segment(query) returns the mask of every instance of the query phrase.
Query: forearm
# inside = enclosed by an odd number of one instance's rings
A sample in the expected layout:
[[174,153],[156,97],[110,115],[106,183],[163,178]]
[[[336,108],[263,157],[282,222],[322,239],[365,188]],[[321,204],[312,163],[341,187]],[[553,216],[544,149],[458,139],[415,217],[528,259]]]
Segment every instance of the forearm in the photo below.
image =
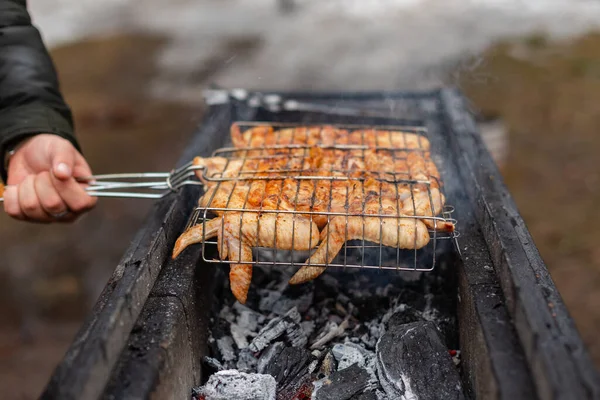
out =
[[[60,92],[56,71],[38,30],[33,26],[26,8],[26,0],[0,0],[0,155],[4,155],[11,146],[25,138],[40,133],[49,133],[56,134],[69,140],[79,149],[74,133],[72,115]],[[6,172],[1,162],[0,171],[2,178],[6,182]]]

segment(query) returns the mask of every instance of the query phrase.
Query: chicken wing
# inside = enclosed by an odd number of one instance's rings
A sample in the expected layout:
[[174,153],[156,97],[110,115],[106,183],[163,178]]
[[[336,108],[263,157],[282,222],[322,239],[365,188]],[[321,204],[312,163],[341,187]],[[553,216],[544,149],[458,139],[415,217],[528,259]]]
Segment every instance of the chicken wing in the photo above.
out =
[[269,147],[287,145],[301,145],[312,146],[323,143],[330,142],[334,142],[337,137],[347,135],[348,131],[339,129],[329,126],[300,127],[280,129],[276,130],[270,126],[259,126],[248,129],[242,133],[239,124],[233,124],[231,128],[231,136],[234,146],[240,148],[253,148],[260,149],[269,146]]
[[[216,237],[220,259],[231,261],[230,278],[231,290],[241,303],[245,303],[252,275],[252,247],[269,247],[284,250],[310,250],[318,246],[316,251],[289,282],[295,284],[316,278],[326,267],[313,265],[331,263],[347,240],[363,240],[401,249],[419,249],[430,241],[428,228],[452,231],[454,225],[428,218],[440,214],[444,205],[438,171],[430,156],[430,143],[424,136],[409,132],[368,129],[349,131],[330,126],[308,126],[275,130],[272,126],[257,126],[242,132],[238,123],[231,127],[231,138],[236,149],[227,149],[228,157],[194,158],[194,164],[203,168],[196,173],[207,189],[198,204],[218,216],[183,233],[177,241],[173,254],[174,258],[189,245]],[[294,213],[277,213],[272,211],[290,211]]]
[[[186,247],[218,236],[218,250],[221,259],[233,262],[230,267],[230,283],[233,294],[240,303],[245,303],[252,275],[252,252],[252,247],[261,247],[305,251],[316,247],[319,242],[319,231],[317,225],[308,218],[290,213],[260,212],[254,209],[259,205],[250,193],[268,182],[266,181],[255,181],[250,183],[230,182],[221,182],[209,189],[199,202],[200,206],[210,210],[219,216],[186,230],[176,241],[172,257],[176,258]],[[227,211],[218,209],[247,209],[250,211]]]
[[289,284],[299,284],[316,278],[327,268],[322,265],[330,264],[338,254],[344,244],[350,240],[362,240],[381,244],[386,246],[404,249],[416,249],[424,247],[429,242],[430,238],[427,228],[423,222],[416,218],[401,218],[399,212],[399,202],[396,196],[380,187],[379,190],[371,190],[375,187],[382,186],[381,182],[369,181],[363,185],[358,183],[354,184],[350,200],[349,214],[382,215],[377,217],[357,216],[337,216],[332,218],[321,234],[321,243],[314,254],[309,258],[305,264],[290,280]]
[[283,250],[296,250],[305,251],[313,248],[319,243],[319,231],[315,223],[305,218],[290,214],[284,214],[266,213],[259,216],[257,212],[227,213],[223,216],[223,238],[219,243],[221,260],[227,258],[234,263],[230,267],[230,283],[232,292],[238,301],[244,305],[246,301],[252,275],[252,265],[247,263],[252,262],[252,247],[265,247]]
[[259,148],[267,146],[288,145],[326,146],[345,145],[357,145],[372,148],[376,147],[402,149],[418,149],[427,150],[431,147],[428,139],[422,135],[408,132],[371,129],[349,131],[331,126],[311,126],[288,128],[275,130],[272,126],[257,126],[242,132],[239,124],[233,124],[231,128],[231,135],[234,146],[240,148]]

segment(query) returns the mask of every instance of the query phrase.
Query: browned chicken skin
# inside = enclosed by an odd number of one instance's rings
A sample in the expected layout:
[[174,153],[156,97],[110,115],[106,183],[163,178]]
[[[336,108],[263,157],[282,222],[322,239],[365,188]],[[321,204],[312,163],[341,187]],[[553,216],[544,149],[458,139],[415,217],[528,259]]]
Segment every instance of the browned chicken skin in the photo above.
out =
[[384,148],[429,150],[430,144],[426,137],[418,134],[396,131],[369,129],[350,131],[329,126],[301,127],[281,129],[277,130],[270,126],[259,126],[248,129],[242,133],[239,124],[232,124],[231,135],[234,146],[240,148],[258,148],[267,146],[286,145],[328,146],[339,145],[359,145],[371,148],[379,147]]
[[[424,247],[430,240],[427,228],[448,231],[455,229],[451,223],[431,219],[442,211],[445,199],[440,190],[439,173],[429,154],[430,142],[419,134],[369,129],[349,131],[332,127],[302,127],[276,130],[269,126],[258,126],[242,132],[235,123],[231,131],[232,141],[239,150],[231,149],[227,157],[195,158],[193,163],[204,168],[196,173],[207,189],[198,206],[206,208],[218,216],[188,230],[178,238],[173,254],[174,258],[189,245],[217,237],[220,259],[231,261],[230,277],[231,289],[238,301],[245,303],[252,275],[252,247],[268,247],[286,250],[310,250],[318,246],[316,251],[289,282],[293,284],[315,279],[326,268],[309,264],[330,264],[346,241],[358,239],[404,249],[414,249]],[[391,217],[368,217],[369,213]],[[295,213],[277,213],[273,211],[291,211]]]
[[253,184],[260,184],[260,181],[254,181],[250,186],[236,182],[223,182],[209,190],[199,201],[200,206],[215,208],[246,209],[250,211],[229,211],[213,210],[218,216],[188,230],[179,237],[173,250],[173,258],[177,257],[187,246],[213,238],[218,237],[218,250],[221,259],[233,262],[230,267],[230,276],[231,290],[240,303],[245,303],[251,279],[252,271],[252,247],[262,247],[277,248],[283,250],[309,250],[317,246],[319,239],[319,231],[316,224],[306,217],[288,213],[262,212],[252,211],[254,207],[253,199],[249,197]]
[[[325,269],[325,264],[330,264],[347,241],[352,240],[362,240],[382,244],[386,246],[404,249],[418,249],[424,247],[429,242],[430,238],[427,228],[420,219],[408,217],[404,218],[399,208],[403,206],[392,185],[371,179],[365,182],[354,182],[349,199],[348,215],[333,217],[321,234],[322,241],[315,253],[308,259],[305,265],[290,279],[290,284],[302,283],[317,278]],[[375,217],[367,217],[362,215],[382,215]],[[317,264],[322,266],[315,266],[311,264]]]

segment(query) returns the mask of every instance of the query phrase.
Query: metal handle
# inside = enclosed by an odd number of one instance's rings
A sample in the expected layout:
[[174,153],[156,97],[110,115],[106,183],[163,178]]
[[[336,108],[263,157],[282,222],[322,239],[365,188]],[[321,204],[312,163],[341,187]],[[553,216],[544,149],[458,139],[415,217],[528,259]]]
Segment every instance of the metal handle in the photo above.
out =
[[[169,173],[130,173],[126,174],[117,174],[95,175],[88,177],[75,178],[79,183],[92,183],[84,189],[90,196],[97,197],[131,198],[154,199],[158,199],[164,197],[170,190],[166,180],[169,176]],[[144,182],[138,181],[117,181],[120,179],[154,179],[151,181]],[[4,201],[3,197],[5,185],[0,182],[0,202]],[[139,190],[154,191],[155,193],[128,191],[122,191],[128,189]]]

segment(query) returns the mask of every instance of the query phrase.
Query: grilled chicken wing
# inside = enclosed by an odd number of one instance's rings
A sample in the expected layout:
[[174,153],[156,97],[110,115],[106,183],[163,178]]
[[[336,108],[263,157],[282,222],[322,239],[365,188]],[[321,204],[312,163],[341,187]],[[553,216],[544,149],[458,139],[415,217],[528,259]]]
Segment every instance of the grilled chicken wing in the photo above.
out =
[[267,146],[288,145],[294,144],[298,145],[317,146],[352,145],[365,146],[371,148],[379,147],[384,148],[407,149],[418,149],[427,150],[431,147],[428,139],[421,135],[407,132],[370,129],[362,130],[357,130],[350,132],[330,126],[304,127],[298,127],[275,130],[270,126],[259,126],[248,129],[242,133],[239,124],[232,124],[231,135],[234,146],[240,148],[259,148]]
[[340,130],[330,126],[318,127],[300,127],[275,130],[270,126],[258,126],[247,130],[242,133],[239,124],[233,124],[231,128],[231,135],[234,146],[240,148],[255,148],[259,149],[267,146],[271,147],[289,145],[300,145],[313,146],[318,144],[325,143],[325,141],[332,142],[338,137],[346,135],[348,132],[344,130]]
[[[318,246],[316,251],[289,282],[293,284],[315,279],[325,268],[308,264],[330,264],[347,240],[364,240],[398,248],[415,249],[425,246],[430,239],[427,227],[449,231],[453,230],[453,225],[431,219],[442,211],[445,199],[440,190],[439,172],[430,158],[430,142],[420,134],[370,129],[349,131],[329,126],[321,127],[302,127],[275,130],[269,126],[258,126],[242,132],[235,123],[230,131],[235,149],[226,149],[230,157],[194,158],[194,165],[204,167],[196,172],[208,190],[198,204],[219,216],[188,230],[178,239],[173,254],[174,258],[189,245],[217,237],[220,259],[233,261],[230,271],[231,290],[241,303],[245,302],[252,275],[252,247],[270,247],[285,250],[310,250]],[[279,210],[295,213],[273,213]]]
[[321,234],[322,241],[315,253],[309,258],[305,264],[290,280],[289,284],[299,284],[316,278],[325,270],[325,266],[315,266],[310,264],[327,264],[331,263],[345,243],[350,240],[363,240],[376,243],[380,243],[386,246],[405,249],[416,249],[421,248],[429,242],[430,238],[427,228],[423,222],[416,218],[401,218],[399,212],[399,200],[392,192],[384,190],[382,182],[370,181],[362,185],[355,183],[353,187],[350,202],[349,213],[367,215],[371,214],[384,215],[375,217],[353,216],[338,216],[333,218]]
[[[247,263],[252,262],[252,247],[262,247],[275,248],[283,250],[309,250],[317,246],[319,242],[319,231],[317,225],[308,218],[289,213],[259,212],[251,209],[255,205],[250,195],[254,187],[234,182],[224,182],[212,188],[200,199],[200,205],[206,207],[236,209],[247,209],[251,211],[224,211],[214,210],[219,216],[189,229],[178,238],[173,253],[173,258],[177,257],[186,247],[218,236],[218,249],[221,260],[227,259],[233,262],[230,267],[230,283],[232,292],[240,303],[245,303],[252,275],[252,265]],[[263,184],[259,181],[254,184]]]
[[[437,188],[429,188],[425,186],[419,186],[421,187],[416,187],[412,190],[413,196],[407,199],[403,202],[403,206],[400,212],[404,215],[408,215],[428,217],[434,217],[440,214],[443,210],[445,199],[444,197]],[[440,220],[436,220],[432,218],[422,218],[422,220],[429,228],[444,232],[450,232],[454,231],[454,225],[450,222]]]
[[[317,226],[308,219],[288,214],[279,214],[270,213],[259,215],[255,212],[226,213],[223,219],[223,239],[219,246],[226,249],[228,259],[235,263],[230,266],[230,283],[232,292],[238,301],[244,305],[246,301],[252,274],[252,264],[246,264],[252,262],[252,247],[262,247],[275,248],[283,250],[309,250],[315,247],[319,241],[319,232]],[[226,258],[221,252],[221,259]]]

